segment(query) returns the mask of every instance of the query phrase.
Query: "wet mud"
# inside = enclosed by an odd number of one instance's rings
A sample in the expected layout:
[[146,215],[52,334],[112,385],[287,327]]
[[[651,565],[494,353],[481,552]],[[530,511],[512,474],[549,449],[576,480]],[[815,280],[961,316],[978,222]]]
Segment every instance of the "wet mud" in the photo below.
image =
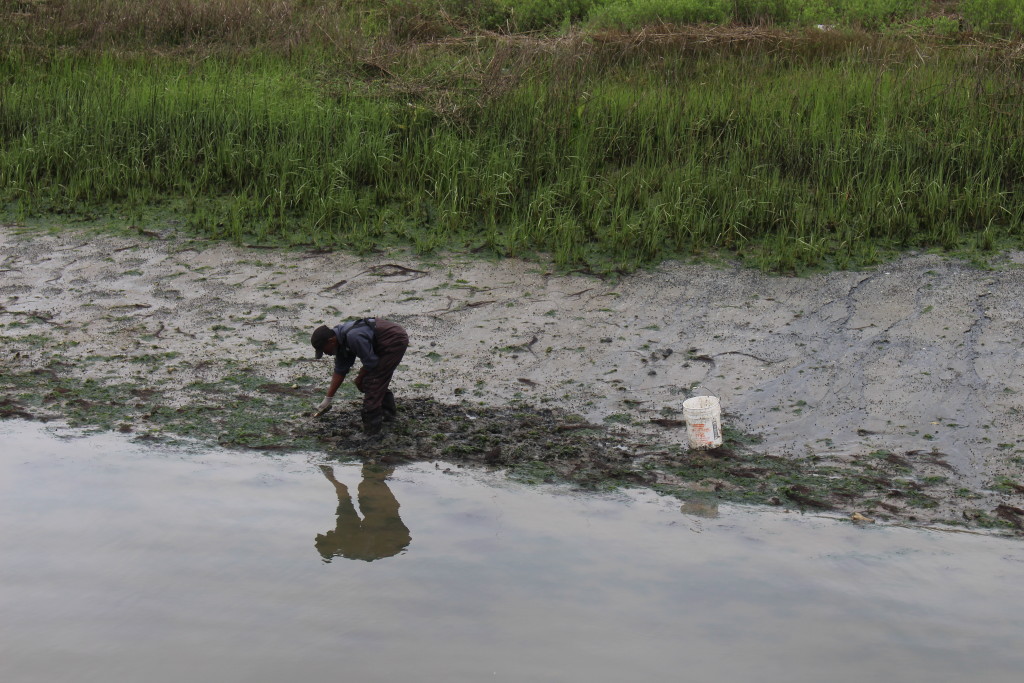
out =
[[[866,453],[841,467],[812,456],[801,458],[774,456],[757,451],[758,438],[727,429],[723,447],[695,450],[680,444],[638,436],[627,430],[587,422],[581,416],[554,409],[539,409],[526,405],[490,409],[469,404],[447,405],[428,399],[404,401],[398,421],[388,424],[384,434],[372,437],[361,434],[357,403],[345,414],[329,413],[302,431],[314,434],[333,457],[392,464],[426,459],[457,466],[467,465],[506,469],[514,478],[532,482],[571,482],[589,490],[638,485],[680,498],[688,504],[723,501],[784,506],[804,510],[844,512],[861,523],[886,520],[909,522],[941,521],[934,516],[943,499],[951,495],[946,477],[935,474],[952,468],[937,452],[898,454],[882,450]],[[1024,512],[1003,507],[987,511],[974,508],[971,520],[944,522],[1020,530]]]
[[[673,438],[677,420],[655,417],[654,424],[666,434],[661,438],[639,433],[613,421],[597,424],[575,413],[518,402],[496,408],[464,401],[452,404],[421,397],[400,400],[398,417],[377,436],[363,434],[358,399],[339,400],[333,410],[318,418],[305,411],[317,388],[235,378],[205,389],[206,401],[170,408],[167,395],[157,389],[86,382],[76,385],[52,372],[39,372],[0,380],[0,417],[58,421],[133,434],[137,440],[179,443],[184,437],[257,452],[316,450],[331,459],[389,466],[411,462],[435,462],[438,468],[479,467],[504,470],[515,479],[531,483],[571,483],[590,491],[642,486],[675,497],[692,506],[728,502],[781,506],[808,511],[829,511],[849,515],[858,522],[890,521],[984,527],[1019,533],[1024,525],[1024,509],[998,501],[989,508],[971,506],[961,520],[944,516],[947,502],[965,494],[981,500],[981,494],[950,490],[950,464],[936,451],[900,454],[878,449],[839,465],[816,456],[786,457],[761,452],[759,438],[726,426],[723,447],[694,450]],[[1008,495],[1023,492],[1007,488]]]
[[[911,256],[870,271],[823,274],[803,279],[774,277],[725,265],[672,264],[612,281],[552,272],[542,265],[513,261],[491,263],[455,256],[423,260],[396,251],[367,259],[338,254],[250,250],[188,239],[169,229],[144,240],[66,230],[53,234],[2,228],[0,290],[0,418],[58,420],[160,440],[191,438],[249,450],[325,449],[339,458],[437,461],[440,466],[498,467],[528,481],[570,481],[585,487],[644,486],[694,502],[728,500],[857,515],[857,519],[999,528],[1015,534],[1024,522],[1024,269],[1024,254],[1008,254],[983,268],[931,255]],[[330,376],[329,361],[313,362],[307,339],[313,326],[363,314],[389,317],[410,330],[411,346],[393,382],[401,413],[379,441],[364,439],[358,429],[358,393],[345,382],[331,414],[310,419]],[[681,401],[704,393],[721,397],[727,440],[723,449],[691,452],[686,446]]]

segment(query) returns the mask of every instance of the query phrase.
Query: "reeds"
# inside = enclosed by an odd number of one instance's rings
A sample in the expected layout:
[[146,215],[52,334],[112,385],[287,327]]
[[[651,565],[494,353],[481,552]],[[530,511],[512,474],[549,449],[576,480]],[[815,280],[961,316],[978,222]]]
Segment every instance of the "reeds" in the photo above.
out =
[[639,30],[653,26],[700,24],[743,26],[816,27],[886,30],[903,26],[920,31],[930,29],[948,34],[983,31],[1018,38],[1024,30],[1024,0],[736,0],[345,0],[10,0],[1,8],[0,41],[16,40],[27,45],[124,48],[269,47],[289,49],[295,46],[324,45],[343,51],[381,36],[397,40],[431,40],[476,31],[564,33],[569,30]]
[[929,45],[875,35],[730,29],[664,30],[641,35],[575,34],[556,40],[488,35],[418,44],[384,53],[377,47],[341,51],[319,44],[182,58],[146,52],[39,52],[12,45],[0,57],[0,191],[9,210],[22,216],[61,213],[133,216],[163,204],[185,213],[192,228],[217,238],[364,249],[387,243],[410,244],[421,250],[462,246],[508,256],[548,252],[561,266],[602,271],[633,268],[669,257],[723,252],[765,269],[793,272],[816,267],[852,267],[904,248],[974,249],[1021,241],[1024,114],[1019,61],[1011,48],[995,45]]

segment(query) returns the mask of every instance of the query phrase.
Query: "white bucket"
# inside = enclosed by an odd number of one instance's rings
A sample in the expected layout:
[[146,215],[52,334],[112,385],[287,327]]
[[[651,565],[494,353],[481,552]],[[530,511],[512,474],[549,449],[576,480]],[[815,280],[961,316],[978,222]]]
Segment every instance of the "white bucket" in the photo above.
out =
[[690,449],[701,449],[717,447],[723,444],[721,421],[721,410],[719,398],[711,396],[699,396],[684,400],[683,409]]

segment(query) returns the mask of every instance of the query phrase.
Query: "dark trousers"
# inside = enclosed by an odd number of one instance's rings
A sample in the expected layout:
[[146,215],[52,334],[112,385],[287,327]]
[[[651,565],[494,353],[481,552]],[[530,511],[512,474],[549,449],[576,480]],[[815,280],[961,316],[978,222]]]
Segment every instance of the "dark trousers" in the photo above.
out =
[[390,417],[394,415],[396,406],[393,393],[388,389],[395,370],[400,363],[408,346],[408,337],[405,330],[400,325],[380,318],[376,322],[373,346],[379,360],[378,365],[372,369],[362,368],[357,376],[355,384],[364,395],[362,414],[363,422],[369,424],[380,424],[386,412]]

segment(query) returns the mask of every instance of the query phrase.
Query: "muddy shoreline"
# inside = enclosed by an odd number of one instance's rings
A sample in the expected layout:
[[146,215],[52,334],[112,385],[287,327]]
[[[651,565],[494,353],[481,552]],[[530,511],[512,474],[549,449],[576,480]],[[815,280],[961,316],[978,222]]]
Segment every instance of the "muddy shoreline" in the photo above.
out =
[[[399,250],[362,259],[351,255],[247,248],[190,239],[168,227],[121,237],[70,229],[53,233],[6,227],[0,230],[0,331],[3,341],[0,417],[58,420],[133,433],[139,439],[195,438],[250,449],[319,448],[341,457],[432,460],[506,469],[529,481],[570,480],[589,487],[646,486],[686,499],[704,498],[856,513],[874,520],[1000,528],[1017,534],[1024,524],[1024,268],[1024,253],[1008,253],[985,270],[935,255],[912,255],[872,270],[790,278],[769,276],[731,266],[671,263],[613,281],[556,273],[543,265],[517,261],[488,262],[456,255],[418,260]],[[366,314],[391,318],[404,324],[413,342],[394,384],[403,413],[381,441],[366,441],[355,429],[357,397],[348,383],[335,410],[317,421],[307,417],[326,387],[330,366],[312,360],[307,337],[314,325]],[[686,450],[680,411],[686,396],[711,393],[722,398],[729,439],[724,449],[703,454]]]

